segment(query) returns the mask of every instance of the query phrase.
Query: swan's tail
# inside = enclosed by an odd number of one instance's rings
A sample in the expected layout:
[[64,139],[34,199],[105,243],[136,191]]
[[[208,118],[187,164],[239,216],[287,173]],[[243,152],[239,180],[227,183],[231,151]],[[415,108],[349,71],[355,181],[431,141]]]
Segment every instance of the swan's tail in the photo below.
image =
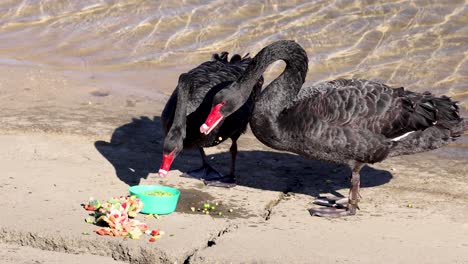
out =
[[238,54],[234,54],[231,58],[229,61],[228,58],[229,53],[225,51],[218,54],[216,53],[212,55],[212,61],[218,61],[226,63],[235,64],[245,64],[247,65],[252,60],[249,54],[250,53],[248,53],[242,57],[242,56]]
[[400,91],[403,102],[404,113],[401,120],[412,133],[398,140],[394,140],[392,149],[389,155],[394,156],[410,154],[436,149],[446,145],[462,135],[466,131],[468,131],[468,120],[459,116],[459,108],[456,101],[452,101],[449,97],[445,96],[437,97],[428,92],[421,94],[415,93],[401,89]]
[[452,101],[449,97],[445,96],[437,97],[428,92],[422,94],[409,91],[405,91],[401,88],[396,90],[402,100],[403,106],[403,111],[400,120],[400,127],[405,127],[407,131],[414,131],[423,130],[430,127],[436,126],[454,131],[453,132],[453,136],[461,135],[459,129],[459,124],[463,120],[459,115],[459,108],[456,101]]
[[389,156],[395,156],[412,154],[436,149],[447,145],[451,142],[455,140],[459,137],[466,131],[468,131],[468,119],[463,119],[455,125],[449,128],[444,128],[446,127],[436,125],[423,130],[416,131],[410,134],[401,140],[393,142],[393,146],[390,151]]

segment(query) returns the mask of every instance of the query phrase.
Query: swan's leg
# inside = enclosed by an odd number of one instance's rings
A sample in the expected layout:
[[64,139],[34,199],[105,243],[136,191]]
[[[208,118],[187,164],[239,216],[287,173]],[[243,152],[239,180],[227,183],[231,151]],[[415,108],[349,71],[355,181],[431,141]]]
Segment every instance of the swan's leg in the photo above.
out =
[[208,180],[204,180],[204,183],[208,186],[214,186],[218,187],[231,188],[236,186],[235,167],[236,159],[238,150],[237,149],[237,139],[232,139],[232,144],[230,148],[231,160],[230,174],[224,177],[217,179]]
[[310,214],[314,216],[329,217],[336,217],[354,215],[356,214],[356,209],[359,209],[358,203],[361,197],[360,194],[360,171],[364,164],[356,161],[351,164],[352,170],[351,181],[351,186],[349,195],[347,199],[341,199],[337,200],[331,199],[318,199],[313,203],[329,207],[331,208],[319,208],[317,209],[313,208],[309,209]]
[[203,149],[204,148],[199,148],[202,160],[202,167],[197,169],[186,172],[181,175],[183,177],[199,179],[206,179],[210,180],[223,178],[224,176],[209,165],[206,159],[206,155]]
[[352,171],[351,184],[350,195],[349,193],[348,209],[349,215],[355,215],[356,213],[356,209],[359,209],[358,203],[361,197],[360,192],[360,171],[364,165],[363,163],[356,161],[354,164]]
[[238,141],[234,140],[233,139],[232,144],[230,148],[231,160],[230,174],[228,175],[231,176],[233,178],[235,178],[235,166],[237,154],[238,153],[237,142]]

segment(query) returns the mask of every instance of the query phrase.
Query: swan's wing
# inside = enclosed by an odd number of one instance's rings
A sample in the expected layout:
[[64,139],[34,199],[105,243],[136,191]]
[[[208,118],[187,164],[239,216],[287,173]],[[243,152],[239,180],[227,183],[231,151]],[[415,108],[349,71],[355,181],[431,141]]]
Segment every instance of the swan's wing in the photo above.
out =
[[326,153],[340,153],[339,157],[356,157],[363,162],[377,162],[385,153],[392,141],[413,131],[423,130],[434,125],[449,129],[460,122],[457,105],[447,97],[436,97],[429,93],[420,94],[406,91],[402,88],[392,88],[383,84],[365,80],[335,80],[337,81],[326,82],[310,88],[303,88],[289,108],[284,109],[278,118],[280,129],[287,134],[303,135],[300,139],[318,148],[323,148]]
[[202,102],[208,92],[213,88],[223,83],[232,82],[239,78],[247,66],[251,59],[247,57],[240,59],[237,54],[232,57],[231,61],[227,61],[227,53],[222,53],[222,56],[213,56],[213,60],[205,62],[186,73],[191,77],[186,79],[190,84],[185,86],[190,88],[189,97],[190,103],[187,108],[187,115],[195,111]]
[[[336,81],[326,82],[310,88],[303,88],[296,99],[289,108],[283,110],[278,118],[279,130],[299,149],[303,155],[339,162],[344,162],[351,159],[366,162],[378,162],[387,156],[389,147],[392,143],[386,135],[392,133],[392,124],[399,118],[401,110],[401,103],[397,96],[398,90],[379,83],[362,80],[338,80]],[[318,152],[322,156],[312,156],[317,154]]]
[[[315,116],[334,125],[352,127],[358,129],[366,129],[374,133],[383,135],[389,138],[397,137],[412,131],[423,130],[435,125],[449,129],[460,122],[459,110],[456,102],[445,96],[437,97],[428,92],[416,93],[406,90],[402,87],[398,88],[392,88],[383,84],[366,80],[354,79],[350,80],[339,80],[323,83],[315,87],[304,89],[304,96],[298,100],[296,110],[302,111],[311,110]],[[314,92],[317,95],[311,96]]]
[[308,115],[304,119],[298,122],[281,122],[279,130],[281,140],[285,146],[282,149],[301,154],[312,159],[315,159],[340,163],[345,163],[350,160],[357,160],[366,163],[372,163],[381,161],[387,156],[392,145],[392,141],[381,135],[373,133],[366,129],[359,129],[343,126],[336,126],[312,115]]
[[400,117],[402,106],[400,95],[403,90],[402,88],[395,89],[380,83],[364,80],[353,79],[349,80],[338,80],[322,83],[313,87],[303,88],[291,108],[285,110],[283,114],[290,115],[312,115],[332,125],[336,126],[349,127],[357,129],[367,129],[374,133],[386,135],[392,133],[390,126],[395,120]]

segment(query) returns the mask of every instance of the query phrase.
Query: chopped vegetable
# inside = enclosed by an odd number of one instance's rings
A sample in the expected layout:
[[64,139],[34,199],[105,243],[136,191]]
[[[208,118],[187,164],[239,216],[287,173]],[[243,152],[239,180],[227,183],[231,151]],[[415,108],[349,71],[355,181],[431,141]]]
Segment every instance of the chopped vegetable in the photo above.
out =
[[190,207],[191,211],[194,212],[195,212],[195,207]]
[[140,212],[143,207],[143,203],[136,196],[132,196],[128,197],[120,196],[122,197],[113,198],[109,200],[105,203],[100,206],[99,212],[105,214],[109,212],[111,207],[114,206],[118,211],[122,207],[124,211],[129,215],[127,216],[132,217],[132,218],[136,216],[138,212]]
[[140,237],[143,233],[140,229],[134,229],[132,230],[128,233],[130,238],[133,239],[139,239]]
[[147,225],[137,220],[132,219],[143,207],[143,203],[135,196],[128,197],[120,196],[122,197],[113,198],[102,204],[96,198],[90,198],[88,204],[84,206],[87,211],[94,208],[95,214],[94,213],[95,219],[91,218],[84,220],[88,223],[92,223],[103,222],[107,223],[108,227],[102,227],[95,230],[96,233],[100,235],[117,236],[121,236],[128,237],[132,239],[139,239],[143,232],[148,229]]
[[94,223],[94,219],[93,218],[89,218],[89,217],[85,219],[86,224],[87,223],[91,223],[90,224]]
[[232,213],[233,211],[233,209],[229,209],[229,212]]
[[93,197],[90,197],[88,203],[89,206],[94,207],[95,210],[98,210],[101,206],[101,205],[99,200]]

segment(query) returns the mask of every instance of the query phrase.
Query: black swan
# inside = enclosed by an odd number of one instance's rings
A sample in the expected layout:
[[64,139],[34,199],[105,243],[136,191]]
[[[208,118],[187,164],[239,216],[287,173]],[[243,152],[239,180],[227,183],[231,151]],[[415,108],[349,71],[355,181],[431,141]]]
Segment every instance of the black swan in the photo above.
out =
[[379,162],[388,157],[416,153],[441,147],[462,134],[468,127],[467,122],[460,118],[457,104],[446,96],[436,97],[428,92],[422,94],[408,91],[403,88],[392,88],[384,84],[361,79],[339,80],[324,82],[312,87],[303,87],[308,67],[308,57],[302,47],[293,41],[278,41],[264,48],[254,57],[243,75],[227,89],[218,92],[213,101],[213,107],[205,122],[200,128],[200,132],[207,134],[224,118],[228,116],[246,101],[255,81],[271,63],[280,60],[285,61],[286,67],[282,74],[264,89],[256,102],[250,125],[255,136],[264,144],[275,149],[293,152],[312,159],[349,165],[352,169],[350,195],[339,207],[333,201],[319,200],[316,202],[332,208],[310,209],[312,215],[335,217],[355,214],[358,208],[360,181],[359,173],[364,164]]
[[[226,88],[243,73],[251,59],[248,55],[242,57],[236,53],[228,62],[228,53],[224,52],[219,55],[214,53],[211,61],[207,61],[186,73],[181,74],[176,88],[165,106],[161,116],[162,126],[165,134],[163,150],[163,160],[159,172],[160,177],[166,176],[174,159],[183,149],[192,148],[198,148],[202,158],[202,167],[183,174],[185,176],[204,180],[207,185],[230,187],[235,186],[235,164],[237,152],[237,140],[246,129],[253,109],[255,96],[259,94],[263,81],[262,77],[258,78],[250,94],[244,103],[222,122],[218,128],[214,129],[210,135],[201,134],[198,129],[210,111],[214,95],[221,90]],[[230,150],[232,160],[230,174],[224,177],[210,166],[207,162],[203,148],[217,145],[231,137],[232,143]]]

